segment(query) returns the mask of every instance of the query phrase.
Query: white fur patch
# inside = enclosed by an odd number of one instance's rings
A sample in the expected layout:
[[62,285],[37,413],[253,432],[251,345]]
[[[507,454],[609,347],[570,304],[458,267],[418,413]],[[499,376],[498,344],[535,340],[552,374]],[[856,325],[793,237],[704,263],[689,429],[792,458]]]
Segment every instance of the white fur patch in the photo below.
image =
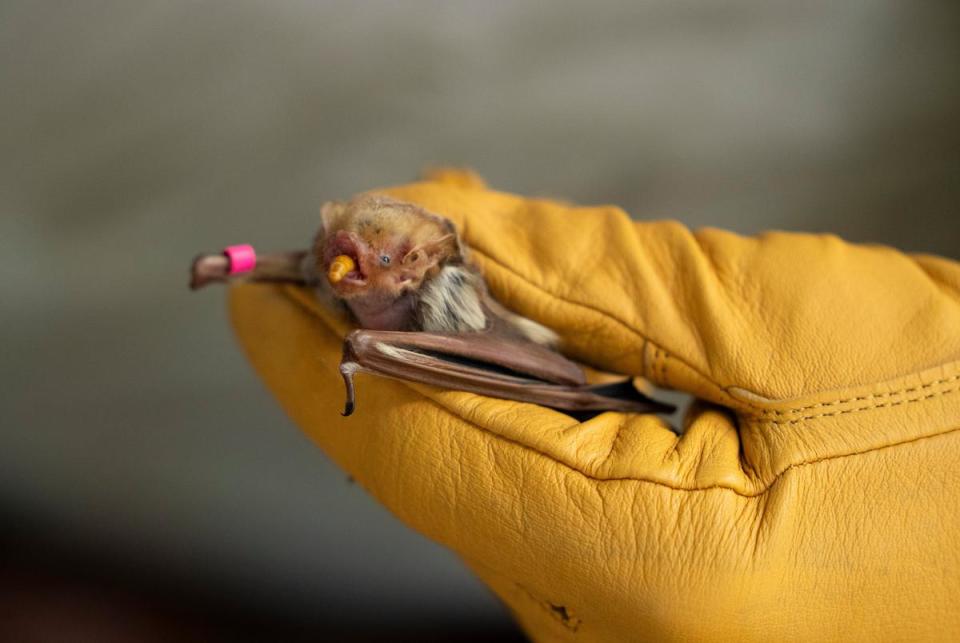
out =
[[538,344],[550,347],[555,347],[559,341],[559,337],[555,332],[540,324],[524,317],[517,315],[512,315],[510,321],[522,333],[530,340]]
[[481,302],[474,275],[461,266],[446,266],[434,278],[421,289],[418,311],[423,330],[429,332],[461,332],[478,331],[486,328],[487,320]]
[[386,344],[382,342],[377,342],[375,345],[376,350],[394,359],[408,358],[419,355],[411,351]]

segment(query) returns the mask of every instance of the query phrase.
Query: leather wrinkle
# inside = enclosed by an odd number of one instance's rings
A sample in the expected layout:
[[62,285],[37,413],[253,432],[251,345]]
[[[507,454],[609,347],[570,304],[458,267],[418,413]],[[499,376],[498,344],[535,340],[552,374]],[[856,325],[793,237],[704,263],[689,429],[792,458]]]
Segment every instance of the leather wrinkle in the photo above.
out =
[[607,453],[603,460],[603,464],[609,461],[611,457],[614,453],[619,439],[624,429],[624,423],[622,422],[618,425],[616,433],[611,441],[610,448]]

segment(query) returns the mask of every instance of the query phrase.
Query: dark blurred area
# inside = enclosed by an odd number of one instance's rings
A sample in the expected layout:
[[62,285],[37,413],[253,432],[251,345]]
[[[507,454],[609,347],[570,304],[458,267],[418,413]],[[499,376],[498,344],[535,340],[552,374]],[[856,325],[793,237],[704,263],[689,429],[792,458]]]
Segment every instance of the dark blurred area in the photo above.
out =
[[409,531],[359,489],[295,428],[261,386],[232,341],[221,292],[188,293],[186,267],[195,253],[243,241],[271,250],[303,246],[315,228],[319,203],[372,187],[408,181],[427,163],[468,164],[497,188],[588,203],[615,202],[639,218],[670,218],[751,233],[770,228],[832,232],[851,239],[960,258],[960,3],[875,0],[799,3],[679,1],[665,3],[415,2],[41,2],[6,0],[0,11],[0,641],[520,640],[506,610],[446,550]]

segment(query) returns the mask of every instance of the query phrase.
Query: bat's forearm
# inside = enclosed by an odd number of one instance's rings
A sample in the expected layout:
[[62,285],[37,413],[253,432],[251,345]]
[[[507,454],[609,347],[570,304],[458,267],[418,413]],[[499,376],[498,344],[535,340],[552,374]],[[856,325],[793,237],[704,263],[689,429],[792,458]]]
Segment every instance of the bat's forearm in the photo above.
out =
[[283,282],[302,284],[307,282],[301,266],[308,251],[292,251],[257,256],[255,266],[250,270],[240,273],[232,274],[231,259],[225,254],[199,255],[192,264],[190,287],[195,290],[210,283],[237,280]]
[[256,267],[251,273],[247,273],[249,279],[264,281],[288,281],[300,283],[304,283],[305,279],[302,269],[302,263],[308,251],[291,251],[291,252],[268,254],[259,258]]

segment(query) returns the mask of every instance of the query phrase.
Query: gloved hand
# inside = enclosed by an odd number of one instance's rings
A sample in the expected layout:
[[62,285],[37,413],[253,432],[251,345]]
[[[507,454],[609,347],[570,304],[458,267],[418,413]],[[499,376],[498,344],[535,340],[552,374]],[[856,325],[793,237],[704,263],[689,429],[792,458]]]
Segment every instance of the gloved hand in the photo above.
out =
[[606,413],[583,423],[542,407],[364,376],[358,377],[358,409],[354,417],[340,418],[343,390],[337,369],[345,323],[317,305],[311,292],[290,286],[240,285],[231,290],[232,321],[249,358],[289,414],[328,454],[407,524],[451,548],[509,605],[528,634],[537,641],[736,640],[947,640],[960,634],[960,264],[929,256],[909,256],[885,247],[850,245],[832,236],[772,233],[749,239],[713,229],[693,233],[675,222],[633,222],[616,207],[581,207],[493,192],[471,175],[442,171],[433,180],[382,190],[455,220],[496,296],[509,307],[558,331],[570,356],[608,370],[636,375],[698,397],[678,438],[657,416]]

